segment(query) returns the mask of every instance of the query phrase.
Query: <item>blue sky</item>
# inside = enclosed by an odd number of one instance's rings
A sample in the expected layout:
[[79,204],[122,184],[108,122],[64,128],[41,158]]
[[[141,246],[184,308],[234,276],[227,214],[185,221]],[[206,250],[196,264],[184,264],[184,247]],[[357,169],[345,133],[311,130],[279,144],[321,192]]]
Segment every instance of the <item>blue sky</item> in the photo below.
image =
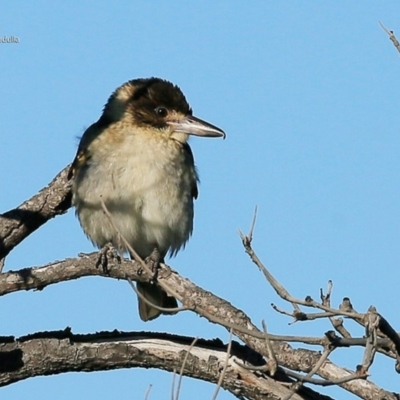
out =
[[[20,44],[0,44],[1,69],[0,170],[0,212],[13,208],[42,188],[74,157],[79,135],[98,118],[109,95],[118,86],[132,78],[158,76],[180,85],[196,115],[226,130],[226,141],[194,138],[190,141],[201,177],[200,196],[196,203],[195,232],[186,249],[168,263],[188,278],[244,310],[257,325],[265,318],[271,333],[321,335],[331,327],[328,322],[289,325],[287,319],[270,310],[271,301],[285,307],[244,253],[236,229],[248,230],[255,204],[259,210],[253,246],[263,261],[293,295],[302,298],[309,294],[316,298],[329,279],[334,281],[333,305],[338,305],[344,296],[349,296],[357,310],[363,313],[372,303],[399,331],[398,284],[400,277],[400,170],[399,55],[377,21],[400,33],[398,1],[313,1],[195,2],[131,1],[74,3],[38,0],[34,2],[6,1],[1,5],[0,36],[18,36]],[[76,334],[108,329],[166,331],[227,341],[229,333],[189,312],[143,324],[138,317],[136,299],[127,283],[97,278],[87,278],[50,287],[40,292],[18,293],[1,298],[2,335],[21,335],[37,331],[71,327]],[[149,384],[154,385],[149,399],[168,399],[172,375],[152,370],[126,370],[88,374],[73,374],[36,378],[0,389],[8,400],[20,399],[29,391],[32,397],[43,399],[98,398],[143,399]],[[93,250],[72,212],[51,221],[25,241],[7,259],[6,270],[39,265]],[[398,391],[399,385],[393,362],[378,356],[371,370],[371,380],[389,390]],[[183,383],[181,399],[211,399],[214,387],[186,378]],[[332,358],[341,366],[352,368],[362,360],[362,351],[341,350]],[[322,392],[347,400],[352,395],[328,388]],[[363,335],[361,327],[348,325],[354,335]],[[224,392],[217,397],[222,400],[234,398]]]

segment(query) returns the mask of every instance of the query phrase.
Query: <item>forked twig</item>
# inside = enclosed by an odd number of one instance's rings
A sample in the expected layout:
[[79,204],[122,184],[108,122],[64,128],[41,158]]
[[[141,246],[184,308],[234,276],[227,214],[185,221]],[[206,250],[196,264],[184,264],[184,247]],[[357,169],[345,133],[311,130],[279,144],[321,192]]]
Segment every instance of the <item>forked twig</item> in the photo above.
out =
[[[298,382],[291,384],[291,393],[286,396],[284,400],[289,400],[302,386],[305,382],[325,386],[343,384],[356,379],[364,379],[368,377],[368,368],[371,364],[376,351],[383,351],[378,335],[383,336],[379,332],[381,318],[375,310],[369,310],[368,314],[360,314],[355,311],[349,298],[344,298],[338,310],[331,307],[331,298],[333,286],[332,281],[328,281],[328,286],[326,294],[320,289],[321,302],[314,301],[309,295],[303,300],[293,297],[273,276],[263,264],[251,246],[255,221],[254,216],[249,235],[245,235],[239,231],[242,242],[246,252],[264,275],[273,288],[282,299],[291,303],[294,309],[292,313],[284,311],[272,304],[273,308],[280,313],[293,317],[295,321],[301,321],[314,320],[318,318],[329,318],[337,331],[343,334],[344,339],[326,334],[327,341],[319,341],[324,347],[324,352],[315,363],[310,371],[305,375],[297,374],[290,370],[281,369]],[[359,345],[366,347],[362,366],[357,367],[356,372],[343,378],[333,380],[329,379],[316,379],[311,377],[320,370],[332,352],[338,347],[346,346]],[[348,317],[362,325],[367,327],[367,334],[365,338],[352,339],[350,335],[344,328],[342,319],[335,319],[336,315]],[[269,339],[275,340],[266,331],[265,323],[263,320],[264,335],[269,358],[273,358],[273,353],[269,348]],[[311,307],[323,310],[323,313],[304,313],[299,306]],[[397,343],[400,350],[400,339],[396,340],[397,334],[392,335],[389,329],[385,329],[389,334],[393,343]],[[255,367],[254,370],[271,371],[268,365],[260,367]],[[396,367],[400,368],[399,360]],[[378,317],[372,319],[372,314]],[[302,342],[307,343],[308,339]],[[277,364],[273,368],[278,368]]]
[[[241,239],[246,251],[249,255],[253,261],[264,275],[273,288],[277,291],[278,295],[287,299],[291,297],[284,287],[273,277],[258,258],[252,249],[251,244],[253,238],[253,234],[256,220],[257,212],[257,208],[256,206],[250,230],[248,235],[244,235],[239,228],[239,235]],[[295,303],[291,303],[296,311],[300,311],[299,307]]]

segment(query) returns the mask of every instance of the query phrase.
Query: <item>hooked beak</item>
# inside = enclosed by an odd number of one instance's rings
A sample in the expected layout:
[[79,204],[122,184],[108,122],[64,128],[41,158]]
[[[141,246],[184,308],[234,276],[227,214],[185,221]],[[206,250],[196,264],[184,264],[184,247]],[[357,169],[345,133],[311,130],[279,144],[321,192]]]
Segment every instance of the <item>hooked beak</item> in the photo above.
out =
[[226,136],[224,131],[217,127],[211,124],[191,115],[187,115],[182,119],[178,121],[168,121],[167,124],[173,127],[174,131],[180,133],[184,133],[189,135],[193,135],[203,137],[223,137],[224,140]]

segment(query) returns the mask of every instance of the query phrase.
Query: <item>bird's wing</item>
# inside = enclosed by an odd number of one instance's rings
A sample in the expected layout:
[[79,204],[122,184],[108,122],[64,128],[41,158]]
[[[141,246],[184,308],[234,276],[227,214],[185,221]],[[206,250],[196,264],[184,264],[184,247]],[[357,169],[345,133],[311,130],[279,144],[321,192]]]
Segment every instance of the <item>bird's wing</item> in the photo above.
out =
[[194,159],[192,151],[188,143],[184,143],[183,145],[183,149],[185,153],[186,157],[186,162],[192,173],[191,180],[191,194],[194,199],[197,199],[198,195],[198,187],[197,183],[199,180],[198,174],[194,163]]
[[99,120],[86,129],[80,140],[78,148],[77,153],[73,162],[72,163],[70,170],[68,174],[68,180],[75,176],[77,170],[81,167],[90,159],[90,155],[88,149],[92,141],[103,131],[106,126]]

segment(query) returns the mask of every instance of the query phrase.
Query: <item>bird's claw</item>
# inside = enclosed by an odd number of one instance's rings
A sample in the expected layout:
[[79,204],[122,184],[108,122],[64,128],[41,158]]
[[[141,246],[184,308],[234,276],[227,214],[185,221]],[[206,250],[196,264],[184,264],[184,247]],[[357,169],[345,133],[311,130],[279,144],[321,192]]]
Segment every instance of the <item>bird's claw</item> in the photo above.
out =
[[159,267],[161,260],[160,254],[157,248],[155,248],[151,254],[147,257],[144,260],[146,264],[151,270],[153,275],[151,281],[153,281],[157,279],[157,278]]
[[108,268],[109,260],[113,260],[113,259],[117,260],[118,263],[121,263],[121,258],[119,254],[117,249],[111,244],[113,243],[107,243],[104,247],[100,249],[98,259],[96,263],[96,268],[100,267],[101,266],[104,273],[108,273],[109,272]]

